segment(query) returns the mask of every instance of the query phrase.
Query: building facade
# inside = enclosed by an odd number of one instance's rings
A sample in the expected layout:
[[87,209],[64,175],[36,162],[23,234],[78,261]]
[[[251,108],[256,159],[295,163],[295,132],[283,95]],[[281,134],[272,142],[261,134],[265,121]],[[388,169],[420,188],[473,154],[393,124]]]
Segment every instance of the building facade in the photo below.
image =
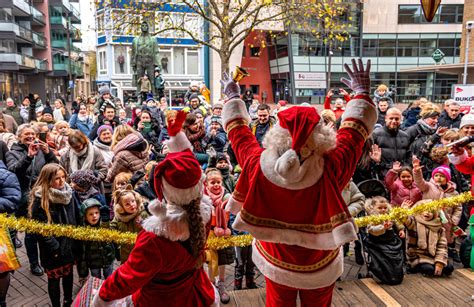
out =
[[[322,103],[327,90],[343,87],[339,79],[345,75],[343,65],[355,57],[362,57],[364,61],[371,58],[372,66],[373,91],[381,83],[396,91],[396,101],[402,103],[408,103],[420,96],[424,96],[436,102],[440,102],[450,97],[452,84],[458,83],[458,76],[434,71],[423,71],[410,72],[410,68],[434,65],[433,53],[438,49],[445,55],[440,64],[459,63],[464,7],[464,0],[447,0],[443,1],[432,23],[427,23],[424,18],[419,0],[397,0],[383,1],[383,6],[379,0],[367,0],[365,1],[343,1],[348,7],[341,21],[351,25],[348,29],[349,39],[342,43],[337,43],[331,48],[313,35],[299,31],[296,24],[280,35],[267,35],[266,48],[259,51],[268,53],[270,76],[261,78],[260,84],[271,82],[274,100],[284,99],[297,103],[307,102]],[[253,64],[243,57],[241,62],[243,67],[252,70],[260,68],[257,64]],[[246,39],[243,49],[255,47],[254,39]]]
[[68,0],[55,0],[33,1],[29,2],[25,0],[0,0],[0,87],[1,99],[12,96],[17,102],[30,93],[38,93],[43,100],[52,100],[56,98],[69,99],[75,84],[75,78],[83,76],[83,63],[80,51],[74,44],[81,42],[81,34],[78,27],[80,23],[79,2],[72,3]]
[[[128,5],[140,5],[146,8],[146,4],[123,1],[117,1],[112,4],[108,3],[104,7],[102,2],[98,5],[96,13],[97,31],[97,85],[106,84],[110,86],[113,95],[127,102],[131,98],[136,102],[136,87],[132,86],[132,65],[130,61],[131,57],[132,42],[135,36],[140,34],[139,27],[140,23],[143,18],[124,8]],[[175,4],[161,6],[155,10],[151,17],[146,18],[150,25],[150,33],[161,32],[155,36],[160,48],[159,55],[159,66],[166,82],[165,87],[165,94],[173,105],[178,105],[184,103],[184,96],[192,81],[205,82],[205,60],[204,49],[189,37],[178,31],[159,32],[164,26],[158,22],[167,18],[184,18],[187,24],[201,24],[200,18],[184,5]],[[127,24],[123,22],[124,18],[131,21]]]

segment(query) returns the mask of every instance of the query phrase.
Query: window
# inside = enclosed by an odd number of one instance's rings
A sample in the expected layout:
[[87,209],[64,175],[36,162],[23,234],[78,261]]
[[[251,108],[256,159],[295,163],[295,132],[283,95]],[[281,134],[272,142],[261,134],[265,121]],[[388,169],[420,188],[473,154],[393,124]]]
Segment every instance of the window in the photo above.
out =
[[246,48],[244,44],[243,46],[242,53],[242,57],[246,57]]
[[384,40],[385,39],[380,39],[378,43],[379,43],[379,55],[380,57],[384,57],[395,56],[395,52],[396,42],[394,39],[390,39]]
[[105,34],[104,19],[104,14],[98,14],[97,17],[97,34],[100,36]]
[[452,39],[439,39],[438,42],[438,48],[447,56],[454,56],[455,54],[456,40],[454,38]]
[[402,57],[406,56],[407,57],[414,57],[418,56],[419,45],[419,41],[417,40],[400,40],[399,39],[398,44],[397,56]]
[[186,74],[189,75],[198,75],[199,73],[199,54],[197,50],[187,50],[187,70]]
[[366,57],[373,57],[377,56],[377,50],[379,47],[379,41],[376,39],[364,39],[363,42],[363,56]]
[[[432,22],[436,24],[451,24],[462,23],[463,15],[463,4],[446,4],[440,6]],[[412,24],[427,23],[420,5],[399,5],[398,14],[398,24]]]
[[164,74],[173,74],[170,60],[171,58],[171,53],[172,53],[171,49],[168,49],[160,48],[159,55],[159,64],[161,68],[161,73]]
[[259,85],[250,85],[250,89],[254,95],[259,95]]
[[251,47],[250,50],[250,56],[253,57],[259,57],[260,55],[260,47]]
[[173,50],[173,67],[174,69],[173,74],[185,74],[185,49],[183,48],[175,47]]
[[15,45],[13,40],[0,40],[0,53],[13,53],[17,50],[15,50]]
[[102,75],[106,75],[107,73],[106,51],[104,50],[98,52],[99,70],[99,74]]
[[125,46],[115,46],[114,49],[114,74],[129,74],[130,72],[130,64],[129,53],[131,50]]
[[13,17],[12,10],[8,8],[3,8],[1,9],[0,10],[0,21],[5,21],[9,22],[13,21]]
[[420,42],[420,52],[419,56],[422,57],[431,57],[431,56],[434,52],[436,49],[436,39],[421,39]]

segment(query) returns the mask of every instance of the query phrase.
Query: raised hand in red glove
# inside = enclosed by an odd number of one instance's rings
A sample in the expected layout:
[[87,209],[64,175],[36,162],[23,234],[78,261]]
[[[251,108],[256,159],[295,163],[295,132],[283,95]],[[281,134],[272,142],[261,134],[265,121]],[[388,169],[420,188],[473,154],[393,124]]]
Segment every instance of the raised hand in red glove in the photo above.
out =
[[181,131],[182,127],[187,115],[187,113],[183,111],[169,111],[167,118],[168,134],[171,138],[171,136],[175,136]]

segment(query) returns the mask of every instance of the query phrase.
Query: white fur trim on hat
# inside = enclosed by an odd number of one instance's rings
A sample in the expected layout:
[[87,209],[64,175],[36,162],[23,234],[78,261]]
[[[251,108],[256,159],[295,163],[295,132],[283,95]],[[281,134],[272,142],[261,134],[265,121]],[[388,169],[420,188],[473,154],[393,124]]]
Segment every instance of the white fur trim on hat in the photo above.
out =
[[303,178],[305,174],[307,169],[301,167],[298,155],[293,149],[288,150],[276,160],[274,168],[275,173],[289,181],[294,182],[299,182]]
[[[164,237],[172,241],[184,241],[188,239],[190,234],[189,231],[189,226],[187,222],[187,214],[183,206],[167,205],[158,200],[154,200],[149,204],[148,209],[153,215],[145,220],[143,223],[143,229],[146,231],[151,232],[159,236]],[[209,197],[203,196],[200,207],[201,214],[203,221],[203,227],[207,224],[211,217],[212,211],[212,203]]]
[[474,125],[474,114],[465,114],[461,119],[460,125],[460,129],[464,127],[464,126],[473,125]]
[[178,205],[184,205],[188,204],[193,200],[201,196],[203,188],[203,175],[199,182],[195,186],[186,189],[182,189],[174,187],[167,182],[164,177],[162,183],[163,185],[163,195],[169,204]]
[[170,139],[164,143],[168,146],[169,152],[179,152],[183,151],[187,149],[192,149],[192,145],[189,141],[184,132],[180,132],[175,136],[171,136]]
[[262,256],[255,245],[255,241],[254,239],[252,258],[253,262],[264,276],[279,284],[293,288],[304,289],[314,289],[326,287],[332,285],[342,274],[344,269],[343,262],[343,253],[340,249],[338,256],[328,265],[320,270],[310,273],[300,273],[286,270],[276,266],[266,260],[263,255]]
[[369,134],[371,134],[374,126],[377,121],[377,116],[376,107],[370,103],[363,99],[352,99],[347,105],[346,109],[342,115],[341,122],[343,122],[349,118],[353,118],[358,120],[364,123],[364,124],[368,130]]
[[321,233],[311,233],[287,229],[278,229],[253,225],[245,222],[241,217],[241,213],[238,213],[233,224],[233,228],[240,231],[245,231],[251,233],[253,237],[259,240],[276,243],[295,245],[312,249],[329,250],[333,250],[346,243],[353,241],[357,239],[357,228],[352,219],[334,228],[331,232]]
[[468,154],[466,150],[463,151],[465,152],[461,155],[448,154],[449,161],[454,165],[456,165],[460,164],[464,162],[469,158]]
[[227,126],[231,121],[238,119],[245,119],[249,124],[251,120],[245,104],[241,99],[232,99],[225,104],[222,112],[222,116],[224,127],[225,130]]

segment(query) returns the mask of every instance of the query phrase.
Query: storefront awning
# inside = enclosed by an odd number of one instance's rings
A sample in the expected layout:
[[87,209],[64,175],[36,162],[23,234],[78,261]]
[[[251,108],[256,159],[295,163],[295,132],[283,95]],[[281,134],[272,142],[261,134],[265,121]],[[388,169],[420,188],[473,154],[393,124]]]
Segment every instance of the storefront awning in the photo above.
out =
[[[411,68],[401,69],[400,72],[434,72],[453,75],[458,75],[463,73],[464,69],[464,63],[457,63],[455,64],[442,64],[438,65],[420,66]],[[468,69],[469,71],[473,69],[474,67],[474,62],[470,62],[469,64],[468,62]]]

